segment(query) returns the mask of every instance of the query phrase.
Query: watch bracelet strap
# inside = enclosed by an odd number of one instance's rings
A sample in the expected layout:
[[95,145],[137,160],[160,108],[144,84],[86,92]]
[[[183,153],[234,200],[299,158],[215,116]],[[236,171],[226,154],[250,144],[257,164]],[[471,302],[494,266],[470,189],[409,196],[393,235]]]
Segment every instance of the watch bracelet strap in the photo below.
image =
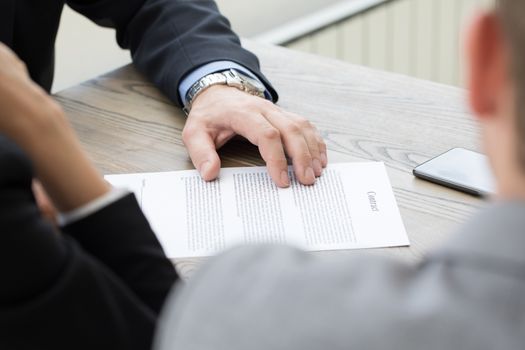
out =
[[192,104],[196,97],[209,88],[216,85],[226,85],[232,87],[234,87],[251,95],[260,97],[265,98],[264,92],[260,92],[248,89],[244,83],[235,84],[231,84],[229,80],[227,74],[231,75],[231,79],[235,79],[236,75],[233,69],[223,71],[209,74],[198,80],[190,89],[186,95],[185,99],[187,102],[182,110],[188,115],[191,110]]
[[190,113],[192,103],[198,95],[199,95],[207,89],[215,85],[220,85],[227,84],[227,79],[225,75],[221,72],[209,74],[200,79],[194,84],[190,88],[187,93],[185,97],[186,104],[185,104],[183,109],[186,114]]

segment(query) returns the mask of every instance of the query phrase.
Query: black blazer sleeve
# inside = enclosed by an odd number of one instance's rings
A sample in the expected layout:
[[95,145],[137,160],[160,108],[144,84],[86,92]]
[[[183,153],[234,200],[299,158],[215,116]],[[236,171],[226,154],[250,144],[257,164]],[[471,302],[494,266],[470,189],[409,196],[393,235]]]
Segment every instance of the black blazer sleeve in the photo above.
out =
[[130,194],[122,199],[84,219],[63,228],[63,232],[72,237],[79,243],[84,251],[105,265],[114,273],[150,308],[156,313],[160,311],[167,294],[177,278],[173,265],[166,257],[157,239],[139,207],[134,195]]
[[103,209],[96,214],[65,228],[65,233],[56,230],[42,218],[35,203],[31,189],[31,164],[17,147],[0,136],[0,236],[0,349],[149,349],[160,308],[171,286],[176,281],[176,274],[171,264],[166,258],[133,197],[129,196]]
[[130,49],[136,66],[179,106],[181,102],[178,92],[178,87],[182,79],[195,68],[216,60],[228,60],[241,64],[256,74],[265,85],[275,101],[279,98],[277,93],[261,72],[256,56],[242,48],[238,37],[232,30],[227,19],[220,14],[215,2],[211,0],[68,0],[67,2],[72,8],[88,17],[100,25],[116,28],[118,44],[123,48]]

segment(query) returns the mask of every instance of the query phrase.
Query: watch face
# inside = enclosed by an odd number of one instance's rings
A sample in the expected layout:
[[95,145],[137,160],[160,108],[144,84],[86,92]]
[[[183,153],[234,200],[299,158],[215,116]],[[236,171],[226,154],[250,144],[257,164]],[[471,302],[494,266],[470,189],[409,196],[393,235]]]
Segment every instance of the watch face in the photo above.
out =
[[234,70],[237,75],[248,84],[252,86],[255,89],[261,92],[267,91],[264,85],[257,80],[237,70]]

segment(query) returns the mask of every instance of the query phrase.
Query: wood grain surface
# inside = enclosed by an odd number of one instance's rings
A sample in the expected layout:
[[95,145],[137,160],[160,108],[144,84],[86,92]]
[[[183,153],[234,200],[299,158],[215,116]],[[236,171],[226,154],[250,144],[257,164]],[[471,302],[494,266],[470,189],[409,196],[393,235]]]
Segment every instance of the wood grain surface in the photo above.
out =
[[[373,253],[388,254],[411,261],[417,261],[420,257],[452,234],[471,214],[485,204],[479,199],[413,178],[412,170],[416,165],[453,147],[461,147],[478,150],[478,129],[465,104],[465,91],[456,88],[352,65],[338,61],[276,47],[244,41],[244,45],[258,55],[264,72],[280,93],[279,105],[312,120],[328,144],[330,162],[373,161],[385,162],[411,243],[410,247],[372,250]],[[186,116],[131,66],[127,66],[59,93],[55,96],[65,109],[87,152],[101,171],[105,174],[133,172],[168,171],[194,168],[180,139]],[[223,167],[263,165],[257,149],[243,140],[234,140],[220,151]],[[175,261],[178,269],[184,277],[190,276],[203,259],[181,259]],[[351,251],[316,253],[317,254],[353,254]]]

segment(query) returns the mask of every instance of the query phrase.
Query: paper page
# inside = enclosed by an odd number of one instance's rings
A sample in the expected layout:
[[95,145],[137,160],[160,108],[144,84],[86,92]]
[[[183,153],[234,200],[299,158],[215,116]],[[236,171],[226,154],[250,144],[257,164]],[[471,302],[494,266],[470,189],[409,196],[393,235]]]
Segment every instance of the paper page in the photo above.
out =
[[276,187],[269,176],[265,167],[223,168],[218,179],[212,182],[204,182],[196,170],[158,173],[107,175],[105,179],[115,186],[128,188],[134,192],[168,256],[172,258],[208,256],[238,244],[268,243],[291,244],[309,251],[405,246],[409,243],[384,165],[377,162],[330,164],[313,186],[304,186],[297,182],[290,167],[291,187],[284,189]]

